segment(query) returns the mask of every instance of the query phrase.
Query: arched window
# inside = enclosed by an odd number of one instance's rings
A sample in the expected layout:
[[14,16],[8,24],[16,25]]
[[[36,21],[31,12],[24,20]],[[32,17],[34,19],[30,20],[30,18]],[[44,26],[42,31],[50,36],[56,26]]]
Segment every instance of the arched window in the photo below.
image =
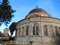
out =
[[24,36],[24,27],[22,27],[22,36]]
[[46,35],[47,37],[48,33],[48,29],[47,25],[44,25],[44,35]]
[[59,27],[55,26],[55,35],[58,35],[58,28]]
[[59,35],[60,33],[60,26],[59,28]]
[[59,33],[60,31],[60,26],[59,28]]
[[19,27],[19,37],[20,35],[21,27],[20,29]]
[[39,29],[37,25],[36,28],[36,35],[39,35]]
[[35,35],[35,26],[33,26],[33,35]]
[[28,35],[28,26],[26,26],[26,35]]
[[38,25],[34,24],[33,29],[33,35],[39,35],[39,29]]

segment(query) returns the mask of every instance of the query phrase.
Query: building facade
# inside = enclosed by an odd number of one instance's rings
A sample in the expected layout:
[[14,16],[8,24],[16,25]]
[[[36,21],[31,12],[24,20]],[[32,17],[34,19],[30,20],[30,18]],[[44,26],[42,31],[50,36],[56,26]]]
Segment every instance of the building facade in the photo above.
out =
[[4,33],[7,38],[9,34],[8,33],[9,29],[7,28],[5,28],[3,32],[3,35]]
[[[59,39],[59,36],[58,36],[60,33],[60,19],[56,18],[53,17],[44,10],[40,8],[34,8],[36,9],[32,9],[25,18],[17,22],[17,27],[16,36],[15,40],[17,45],[55,45]],[[56,40],[57,40],[57,41],[56,42]]]
[[5,45],[9,39],[8,30],[8,28],[5,28],[2,34],[0,31],[0,45]]

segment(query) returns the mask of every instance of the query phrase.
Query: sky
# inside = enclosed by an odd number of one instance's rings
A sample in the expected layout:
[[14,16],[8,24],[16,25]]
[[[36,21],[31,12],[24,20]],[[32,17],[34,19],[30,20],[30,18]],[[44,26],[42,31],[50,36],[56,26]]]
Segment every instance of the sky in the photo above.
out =
[[[22,19],[24,19],[27,14],[28,16],[28,14],[32,9],[36,8],[37,5],[38,7],[43,9],[47,12],[53,17],[60,18],[60,0],[9,0],[10,3],[9,4],[13,7],[11,8],[17,11],[14,13],[14,17],[12,19],[9,25],[8,26],[13,22],[17,22]],[[3,31],[5,27],[6,29],[6,27],[3,23],[1,27],[0,25],[0,31],[4,32]]]

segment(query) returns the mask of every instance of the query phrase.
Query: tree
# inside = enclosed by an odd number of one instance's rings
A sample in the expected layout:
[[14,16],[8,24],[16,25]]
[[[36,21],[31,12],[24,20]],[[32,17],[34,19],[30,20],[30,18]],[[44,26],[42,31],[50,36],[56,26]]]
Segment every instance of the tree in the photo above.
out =
[[9,27],[9,29],[12,37],[14,31],[16,30],[16,22],[13,22]]
[[11,20],[13,16],[13,13],[16,12],[12,9],[11,4],[10,6],[8,0],[3,0],[1,4],[0,5],[0,26],[3,22],[7,27],[7,23],[8,25]]
[[1,30],[0,33],[1,34],[2,34]]
[[9,41],[12,41],[10,40],[14,41],[15,37],[9,36]]

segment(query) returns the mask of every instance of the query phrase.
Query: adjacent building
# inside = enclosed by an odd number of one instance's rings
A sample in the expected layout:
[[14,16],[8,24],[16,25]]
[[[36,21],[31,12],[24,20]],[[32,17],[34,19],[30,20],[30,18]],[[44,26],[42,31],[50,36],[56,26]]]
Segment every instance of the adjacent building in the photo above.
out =
[[44,10],[40,8],[36,7],[38,8],[33,9],[29,12],[27,16],[25,16],[25,18],[17,22],[17,27],[16,36],[15,40],[17,45],[55,45],[59,39],[60,29],[60,19],[53,17],[48,13]]
[[5,28],[3,33],[0,32],[0,45],[5,45],[5,44],[9,39],[8,32],[8,28]]

